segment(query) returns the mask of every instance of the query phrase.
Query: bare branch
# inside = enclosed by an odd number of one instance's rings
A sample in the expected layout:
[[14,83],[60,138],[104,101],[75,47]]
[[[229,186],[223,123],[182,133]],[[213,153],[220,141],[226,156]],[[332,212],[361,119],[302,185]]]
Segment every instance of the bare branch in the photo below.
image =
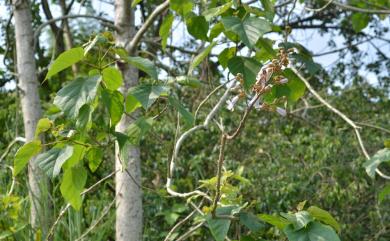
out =
[[390,10],[372,9],[368,9],[360,8],[353,6],[345,4],[335,1],[334,1],[331,3],[342,8],[348,10],[356,12],[366,13],[377,14],[390,14]]
[[169,4],[169,0],[166,0],[161,4],[157,7],[154,10],[149,16],[147,20],[143,23],[141,27],[132,39],[131,41],[126,43],[125,47],[130,54],[134,54],[138,44],[144,34],[153,22],[157,16],[159,16],[161,12],[168,8]]
[[[362,151],[365,158],[369,160],[371,158],[370,157],[365,147],[359,131],[361,127],[360,127],[343,113],[334,107],[330,104],[318,94],[310,84],[308,80],[302,75],[300,73],[295,67],[291,66],[292,71],[302,80],[310,92],[323,104],[330,110],[343,119],[346,123],[352,127],[356,135],[360,148]],[[380,176],[386,179],[390,180],[390,176],[383,174],[377,167],[376,171]]]

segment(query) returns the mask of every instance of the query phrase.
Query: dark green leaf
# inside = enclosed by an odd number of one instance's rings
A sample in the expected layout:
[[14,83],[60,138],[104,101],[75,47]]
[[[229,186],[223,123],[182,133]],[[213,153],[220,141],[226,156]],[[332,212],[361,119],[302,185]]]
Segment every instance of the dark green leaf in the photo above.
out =
[[177,109],[180,114],[184,119],[186,123],[188,126],[192,126],[194,123],[194,118],[192,114],[181,104],[179,100],[172,96],[169,96],[169,103]]
[[131,95],[135,97],[142,105],[145,110],[146,110],[161,96],[166,96],[168,93],[169,89],[167,86],[161,85],[154,85],[146,84],[144,85],[140,85],[133,88],[129,90],[129,95]]
[[235,75],[239,73],[243,74],[244,78],[244,86],[247,90],[248,89],[254,84],[256,80],[256,76],[262,65],[252,58],[249,58],[237,56],[235,57],[234,57],[228,61],[228,67],[231,73]]
[[153,124],[153,120],[152,118],[148,118],[142,117],[138,119],[127,128],[126,133],[129,138],[128,140],[130,144],[135,145],[139,145],[139,143],[141,139],[151,128]]
[[128,63],[139,69],[148,74],[152,78],[157,80],[158,78],[157,70],[156,69],[155,64],[148,59],[140,57],[127,57],[126,60]]
[[286,226],[283,231],[287,236],[289,240],[290,241],[340,241],[340,240],[336,233],[330,226],[322,224],[318,222],[314,222],[309,224],[306,228],[303,228],[299,230],[298,231],[294,230],[294,226],[290,224],[290,225]]
[[193,14],[193,16],[189,17],[186,18],[186,23],[188,32],[194,37],[197,39],[204,40],[208,40],[207,34],[209,29],[209,24],[203,16],[197,16]]
[[16,176],[27,164],[31,158],[32,158],[40,152],[42,147],[41,145],[41,141],[39,140],[35,140],[25,144],[21,147],[18,150],[15,155],[14,164],[14,171],[13,175]]
[[221,19],[227,31],[231,31],[238,35],[243,43],[250,48],[254,47],[257,41],[263,34],[272,30],[270,25],[268,21],[259,18],[253,17],[246,17],[243,21],[239,18],[234,16],[228,16]]
[[257,216],[251,213],[243,212],[242,211],[239,215],[240,222],[241,224],[246,226],[247,228],[253,232],[258,232],[264,225],[262,224]]
[[54,104],[58,106],[66,115],[73,119],[77,117],[80,108],[85,104],[92,102],[96,95],[98,85],[99,85],[101,78],[100,76],[92,76],[85,78],[79,78],[73,81],[61,89],[57,94],[54,100]]
[[61,71],[69,67],[78,62],[84,58],[84,52],[83,48],[79,47],[75,48],[73,48],[66,51],[60,54],[57,58],[51,65],[45,78],[45,80],[56,74]]
[[87,104],[85,104],[80,108],[78,116],[76,121],[76,125],[77,129],[83,131],[81,132],[85,132],[87,131],[91,128],[92,124],[91,119],[92,121],[92,114],[94,110],[91,105]]
[[108,89],[112,90],[116,90],[121,86],[123,81],[121,72],[116,68],[112,67],[106,67],[102,72],[103,81]]
[[79,166],[75,167],[66,169],[64,174],[60,188],[62,195],[65,199],[68,203],[69,202],[74,209],[78,210],[81,208],[82,200],[81,193],[83,190],[86,183],[87,177],[87,173],[84,167],[82,166]]
[[[206,220],[209,228],[213,236],[216,241],[224,241],[229,230],[229,229],[231,222],[229,219],[224,219],[212,218],[212,217],[211,213],[206,216]],[[236,207],[232,206],[228,206],[226,207],[221,207],[217,208],[216,213],[218,215],[231,215],[232,210]]]
[[124,98],[122,94],[118,91],[114,91],[106,90],[106,89],[102,91],[102,98],[103,102],[109,111],[111,122],[111,126],[115,126],[120,120],[124,111]]

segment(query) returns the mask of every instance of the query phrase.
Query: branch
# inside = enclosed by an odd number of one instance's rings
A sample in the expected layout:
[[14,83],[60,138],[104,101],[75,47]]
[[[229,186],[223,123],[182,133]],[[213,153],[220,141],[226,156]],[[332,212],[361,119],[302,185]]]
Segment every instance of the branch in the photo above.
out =
[[342,8],[348,10],[356,12],[366,13],[377,14],[390,14],[390,10],[371,9],[357,8],[359,7],[357,7],[345,4],[335,1],[334,1],[331,3]]
[[[323,104],[330,110],[343,119],[346,123],[352,127],[355,133],[361,150],[362,150],[363,154],[367,160],[371,159],[365,147],[363,142],[359,131],[360,127],[343,113],[334,107],[330,104],[318,94],[310,84],[308,80],[302,75],[300,73],[297,69],[292,66],[291,65],[291,70],[302,80],[310,92]],[[390,180],[390,176],[383,174],[377,167],[376,171],[380,176],[386,179]]]
[[144,34],[153,22],[158,15],[166,9],[168,8],[169,4],[169,0],[167,0],[155,8],[148,18],[135,35],[131,41],[126,43],[125,47],[130,54],[134,54],[138,44]]
[[35,30],[34,35],[34,40],[35,42],[43,28],[55,22],[64,20],[64,19],[83,18],[90,18],[98,20],[102,22],[102,24],[114,29],[116,29],[116,28],[111,20],[109,20],[100,16],[97,16],[85,14],[77,14],[73,15],[66,15],[59,17],[51,19],[43,23]]
[[[66,211],[70,208],[70,204],[68,203],[60,212],[57,218],[51,227],[45,240],[45,241],[49,241],[54,233],[54,231],[60,220],[65,214]],[[106,180],[110,178],[114,175],[121,170],[117,169],[119,170],[114,171],[94,184],[85,190],[80,194],[82,196],[94,189],[97,186]]]
[[197,125],[188,130],[181,135],[178,139],[174,147],[173,153],[169,165],[169,169],[167,177],[166,188],[168,193],[173,196],[178,197],[182,197],[184,198],[195,195],[199,195],[211,200],[211,198],[206,194],[198,190],[190,192],[184,193],[179,193],[171,189],[175,167],[175,163],[181,146],[184,141],[193,133],[198,130],[207,128],[211,121],[226,101],[229,96],[232,87],[228,87],[223,95],[214,107],[207,116],[203,124]]
[[17,143],[17,142],[21,142],[25,143],[26,141],[27,140],[23,137],[16,137],[7,147],[4,152],[1,156],[0,159],[0,164],[3,160],[8,154],[13,145]]

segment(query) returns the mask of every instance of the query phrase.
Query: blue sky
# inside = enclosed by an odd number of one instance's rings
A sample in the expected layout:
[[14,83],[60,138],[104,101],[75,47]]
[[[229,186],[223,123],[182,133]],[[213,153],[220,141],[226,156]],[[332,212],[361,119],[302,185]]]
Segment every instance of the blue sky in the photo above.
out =
[[[318,35],[318,30],[314,29],[312,30],[294,30],[291,36],[291,40],[298,42],[314,53],[321,53],[344,47],[344,39],[340,36],[331,36],[329,33],[322,36]],[[171,44],[179,46],[191,37],[189,35],[186,31],[184,24],[173,23],[175,27],[171,36],[176,36],[171,40]],[[92,3],[97,13],[105,13],[109,19],[113,19],[114,13],[114,9],[112,5],[96,0],[92,0]],[[338,52],[333,54],[326,55],[319,57],[315,57],[314,60],[320,64],[326,69],[329,69],[338,61],[339,57]],[[357,47],[363,51],[367,51],[369,55],[366,60],[369,61],[376,56],[376,50],[368,43],[363,43]],[[360,74],[365,77],[370,83],[374,84],[378,81],[376,75],[361,68]],[[384,53],[390,53],[390,44],[380,40],[375,40],[374,43],[383,50]],[[0,16],[3,18],[9,17],[3,1],[0,4]],[[85,10],[76,3],[73,8],[73,14],[85,13]],[[60,10],[53,5],[51,7],[54,16],[60,16]],[[296,13],[301,13],[305,11],[302,5],[298,4],[295,10]],[[141,23],[140,11],[136,11],[136,26]],[[221,45],[214,48],[213,53],[218,54],[225,47]],[[383,25],[390,28],[390,17],[382,21]],[[336,43],[336,47],[329,47],[327,44],[331,38]],[[47,34],[42,34],[40,38],[44,42],[48,41],[49,39]],[[8,83],[6,86],[7,89],[11,89],[15,88],[15,83]],[[278,40],[275,34],[269,34],[265,36],[275,40]],[[362,31],[373,35],[373,31],[367,28]],[[0,57],[0,68],[3,67],[1,55]],[[164,63],[169,64],[168,59],[163,59]],[[390,33],[387,33],[386,38],[390,39]],[[47,32],[48,28],[45,29]]]

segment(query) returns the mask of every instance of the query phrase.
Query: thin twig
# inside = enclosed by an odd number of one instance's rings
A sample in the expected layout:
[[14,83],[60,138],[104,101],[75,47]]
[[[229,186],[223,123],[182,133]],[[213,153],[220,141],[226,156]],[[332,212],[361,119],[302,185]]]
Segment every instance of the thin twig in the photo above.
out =
[[7,156],[11,149],[13,145],[17,143],[17,142],[21,142],[25,143],[26,141],[27,140],[23,137],[16,137],[7,147],[3,153],[0,158],[0,164],[6,156]]
[[217,217],[216,216],[216,211],[221,194],[221,186],[222,172],[222,168],[224,161],[224,150],[226,142],[227,136],[226,134],[222,133],[221,137],[220,148],[219,157],[217,167],[217,179],[216,192],[213,203],[212,214],[213,218]]
[[390,10],[371,9],[360,8],[353,6],[345,4],[335,1],[333,1],[332,4],[333,4],[347,10],[351,10],[351,11],[364,13],[379,14],[390,14]]
[[[60,212],[57,218],[51,227],[45,240],[45,241],[49,241],[54,233],[54,231],[56,227],[61,219],[65,214],[66,211],[70,208],[70,204],[68,203]],[[85,190],[80,194],[82,196],[94,189],[97,186],[114,175],[119,171],[119,169],[115,171],[114,171],[105,177],[101,179],[97,182]]]
[[180,237],[177,239],[176,240],[176,241],[180,241],[185,240],[195,231],[201,227],[205,222],[206,221],[202,221],[202,222],[191,228],[185,233]]
[[[369,160],[370,156],[367,151],[365,147],[359,131],[360,127],[343,113],[331,105],[316,92],[309,82],[295,67],[291,66],[291,70],[302,80],[310,92],[322,103],[330,110],[340,117],[349,125],[353,128],[361,150],[366,159]],[[390,180],[390,176],[388,176],[384,174],[377,168],[375,172],[383,178],[388,179]]]
[[208,101],[210,97],[225,85],[226,84],[221,84],[208,94],[204,100],[202,100],[202,101],[197,108],[195,112],[194,117],[195,121],[196,121],[198,113],[201,107]]

